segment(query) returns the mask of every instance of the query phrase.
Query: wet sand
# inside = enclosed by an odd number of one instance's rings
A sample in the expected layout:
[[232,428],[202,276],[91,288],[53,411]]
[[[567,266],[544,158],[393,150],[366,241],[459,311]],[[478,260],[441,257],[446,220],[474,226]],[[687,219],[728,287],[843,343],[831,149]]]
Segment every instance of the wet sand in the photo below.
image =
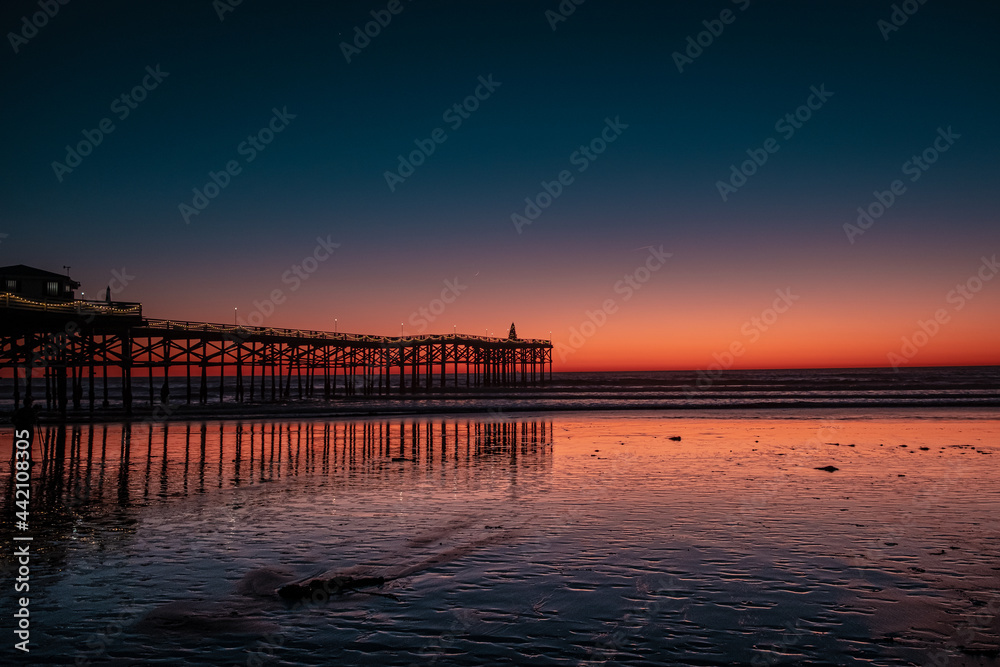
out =
[[[874,411],[684,414],[648,412],[531,414],[508,418],[389,418],[132,426],[122,466],[122,425],[47,427],[53,453],[63,427],[62,464],[36,468],[37,502],[47,504],[35,543],[44,551],[37,564],[37,654],[54,664],[72,664],[76,658],[193,664],[745,664],[993,665],[1000,661],[1000,479],[1000,418],[983,410]],[[394,597],[351,593],[301,605],[286,605],[273,591],[288,581],[348,575],[395,577],[377,591]]]

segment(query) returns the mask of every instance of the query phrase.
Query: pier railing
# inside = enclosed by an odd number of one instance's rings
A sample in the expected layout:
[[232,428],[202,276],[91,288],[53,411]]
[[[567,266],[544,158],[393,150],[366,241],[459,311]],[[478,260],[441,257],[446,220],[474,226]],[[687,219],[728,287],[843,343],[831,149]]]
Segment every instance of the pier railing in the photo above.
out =
[[111,316],[141,316],[141,304],[136,302],[108,302],[104,301],[29,299],[9,292],[0,293],[0,303],[5,308],[62,314],[84,315],[94,313]]
[[447,334],[384,336],[365,334],[341,333],[313,330],[249,326],[237,324],[230,325],[222,324],[146,318],[144,328],[151,329],[184,332],[208,332],[222,334],[230,334],[235,337],[245,337],[249,335],[276,336],[331,341],[388,343],[409,342],[413,343],[456,342],[475,341],[499,344],[506,343],[525,345],[551,345],[551,341],[546,339],[505,338],[453,333]]

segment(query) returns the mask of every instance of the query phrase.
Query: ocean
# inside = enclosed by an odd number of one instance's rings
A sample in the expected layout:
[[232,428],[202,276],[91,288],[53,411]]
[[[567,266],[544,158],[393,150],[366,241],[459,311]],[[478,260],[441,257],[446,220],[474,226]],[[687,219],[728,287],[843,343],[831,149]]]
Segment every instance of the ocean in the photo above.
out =
[[[556,373],[544,384],[506,388],[466,387],[460,375],[457,387],[449,374],[445,390],[414,394],[365,395],[365,378],[356,378],[350,395],[346,395],[343,375],[337,378],[336,396],[329,400],[323,398],[323,376],[313,377],[311,384],[292,382],[288,398],[272,401],[269,387],[263,394],[258,390],[253,403],[237,404],[233,397],[234,378],[225,378],[221,404],[219,378],[208,378],[208,403],[198,405],[198,378],[193,379],[192,400],[188,404],[184,378],[171,377],[169,411],[159,408],[162,376],[156,375],[151,382],[138,374],[133,380],[134,409],[141,415],[155,413],[157,417],[184,418],[191,415],[260,414],[282,415],[292,413],[343,415],[352,414],[563,410],[848,407],[1000,407],[1000,366],[978,367],[757,370]],[[121,411],[120,380],[111,377],[108,390],[111,415]],[[12,379],[0,380],[0,411],[12,409]],[[89,415],[88,383],[85,378],[80,410],[70,412],[83,416]],[[35,404],[45,405],[44,382],[34,379]],[[101,412],[103,396],[99,377],[94,394],[97,412]],[[430,380],[435,388],[439,383],[437,375]],[[426,385],[426,376],[421,376],[420,386]]]

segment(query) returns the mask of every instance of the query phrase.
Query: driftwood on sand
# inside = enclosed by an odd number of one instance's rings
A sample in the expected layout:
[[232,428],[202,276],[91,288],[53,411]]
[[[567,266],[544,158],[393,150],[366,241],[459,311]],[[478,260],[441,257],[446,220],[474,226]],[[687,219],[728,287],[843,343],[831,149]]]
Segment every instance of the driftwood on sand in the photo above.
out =
[[328,579],[313,579],[304,583],[293,583],[280,587],[277,591],[278,595],[287,602],[296,602],[309,599],[329,597],[335,595],[342,595],[349,592],[363,592],[371,594],[376,594],[359,589],[381,586],[388,580],[384,577],[360,577],[336,576]]
[[[424,559],[404,567],[397,567],[384,573],[380,576],[373,576],[369,573],[363,574],[355,570],[356,577],[343,574],[330,577],[315,577],[296,581],[277,588],[276,592],[278,596],[288,603],[307,601],[321,602],[333,597],[354,593],[399,599],[391,593],[363,590],[382,586],[389,582],[404,578],[431,568],[455,561],[480,548],[503,541],[511,534],[512,529],[504,529],[500,526],[486,526],[491,532],[483,538],[459,545],[427,555]],[[457,526],[450,526],[451,530],[434,531],[410,540],[410,545],[416,547],[441,541],[451,532],[455,530]],[[471,521],[460,522],[459,527],[471,526]]]

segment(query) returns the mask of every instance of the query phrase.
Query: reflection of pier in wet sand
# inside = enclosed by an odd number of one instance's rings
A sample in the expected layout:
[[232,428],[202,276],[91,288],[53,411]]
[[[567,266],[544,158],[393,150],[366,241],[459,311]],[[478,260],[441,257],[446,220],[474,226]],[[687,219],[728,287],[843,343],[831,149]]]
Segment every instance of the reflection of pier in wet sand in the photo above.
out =
[[385,475],[405,464],[429,470],[448,467],[459,468],[484,458],[515,464],[522,458],[549,457],[553,429],[550,421],[393,419],[387,420],[328,422],[203,422],[197,423],[56,425],[39,427],[36,433],[36,506],[50,513],[81,510],[89,505],[142,505],[160,499],[277,481],[308,475],[331,477],[365,474]]

